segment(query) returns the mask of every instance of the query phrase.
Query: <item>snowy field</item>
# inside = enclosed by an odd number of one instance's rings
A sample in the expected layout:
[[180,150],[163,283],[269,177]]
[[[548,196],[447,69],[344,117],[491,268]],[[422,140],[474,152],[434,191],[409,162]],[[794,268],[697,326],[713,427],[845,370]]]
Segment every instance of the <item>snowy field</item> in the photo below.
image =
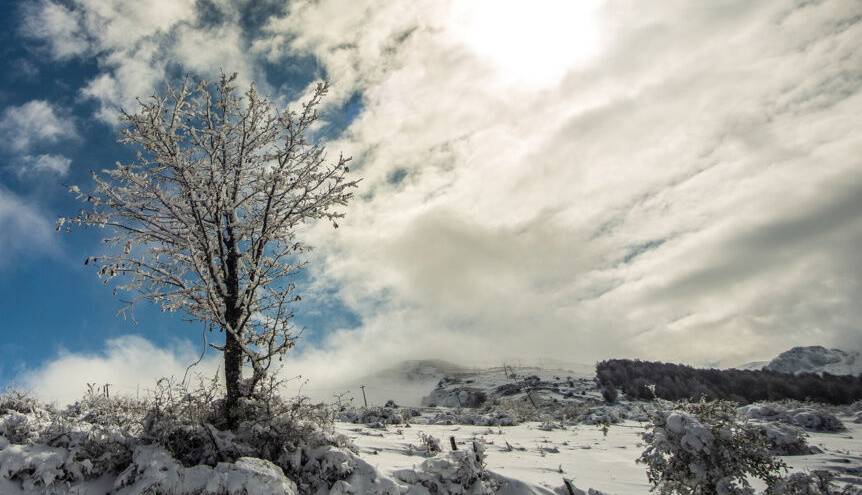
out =
[[[539,423],[529,423],[507,427],[480,427],[460,425],[414,425],[409,428],[389,426],[385,430],[338,422],[337,429],[351,438],[360,450],[361,457],[384,473],[391,474],[397,470],[414,468],[426,458],[415,448],[420,444],[419,431],[439,438],[444,450],[451,450],[449,437],[454,437],[459,449],[470,449],[473,441],[484,442],[488,469],[508,478],[519,480],[529,484],[538,492],[563,493],[563,477],[573,480],[573,484],[583,490],[591,488],[610,494],[626,495],[647,494],[649,490],[644,466],[634,462],[642,451],[640,435],[643,431],[642,424],[630,421],[609,427],[606,437],[599,427],[584,425],[544,431]],[[826,469],[836,474],[839,481],[862,486],[862,424],[854,423],[850,417],[841,417],[848,430],[841,433],[809,433],[809,444],[819,447],[824,453],[814,455],[782,457],[793,470],[803,471]]]

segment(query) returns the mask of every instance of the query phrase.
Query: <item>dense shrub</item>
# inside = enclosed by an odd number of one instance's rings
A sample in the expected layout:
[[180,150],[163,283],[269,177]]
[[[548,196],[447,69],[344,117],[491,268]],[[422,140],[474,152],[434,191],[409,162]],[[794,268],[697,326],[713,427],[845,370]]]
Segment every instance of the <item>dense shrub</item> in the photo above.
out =
[[678,404],[673,409],[656,411],[643,437],[647,446],[638,461],[645,464],[649,481],[660,495],[747,495],[753,493],[749,481],[750,477],[763,479],[770,488],[779,481],[781,471],[787,467],[770,452],[769,439],[758,426],[742,420],[737,414],[736,405],[727,401],[700,402],[696,403]]
[[675,401],[700,398],[729,400],[744,403],[784,400],[813,401],[832,404],[849,404],[862,398],[862,377],[808,374],[792,375],[765,370],[701,369],[684,365],[634,360],[607,360],[597,364],[597,377],[603,389],[619,388],[630,399],[651,400],[657,398]]
[[616,402],[618,397],[618,392],[616,387],[610,386],[608,387],[603,387],[601,390],[601,394],[603,398],[606,402],[611,404]]

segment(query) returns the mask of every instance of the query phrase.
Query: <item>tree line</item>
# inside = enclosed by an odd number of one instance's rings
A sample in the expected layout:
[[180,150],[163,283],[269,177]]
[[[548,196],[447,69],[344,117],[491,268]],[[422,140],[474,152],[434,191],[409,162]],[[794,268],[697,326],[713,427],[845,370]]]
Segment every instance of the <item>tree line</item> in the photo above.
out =
[[794,375],[765,370],[704,369],[678,364],[622,359],[605,360],[597,364],[597,378],[606,398],[615,399],[617,389],[631,399],[648,400],[659,398],[674,401],[688,399],[731,400],[743,404],[767,400],[772,401],[788,399],[803,401],[813,401],[832,404],[847,404],[862,399],[862,377],[856,376],[805,373]]

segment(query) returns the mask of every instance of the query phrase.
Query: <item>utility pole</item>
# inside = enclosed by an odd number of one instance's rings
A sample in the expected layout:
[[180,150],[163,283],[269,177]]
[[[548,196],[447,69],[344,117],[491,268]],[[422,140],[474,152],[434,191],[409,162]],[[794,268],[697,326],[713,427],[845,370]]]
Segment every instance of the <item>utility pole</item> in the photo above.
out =
[[366,408],[368,407],[366,395],[365,390],[366,386],[364,385],[360,385],[360,387],[362,390],[364,404]]

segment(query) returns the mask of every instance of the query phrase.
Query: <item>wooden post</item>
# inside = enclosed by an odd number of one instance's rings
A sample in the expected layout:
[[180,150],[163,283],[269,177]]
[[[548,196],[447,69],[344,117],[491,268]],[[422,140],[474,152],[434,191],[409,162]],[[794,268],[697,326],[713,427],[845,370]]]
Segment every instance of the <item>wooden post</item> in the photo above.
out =
[[360,387],[362,390],[364,404],[366,408],[368,407],[366,395],[365,390],[366,385],[360,385]]
[[457,451],[458,450],[454,436],[450,436],[450,441],[451,447],[453,451]]

